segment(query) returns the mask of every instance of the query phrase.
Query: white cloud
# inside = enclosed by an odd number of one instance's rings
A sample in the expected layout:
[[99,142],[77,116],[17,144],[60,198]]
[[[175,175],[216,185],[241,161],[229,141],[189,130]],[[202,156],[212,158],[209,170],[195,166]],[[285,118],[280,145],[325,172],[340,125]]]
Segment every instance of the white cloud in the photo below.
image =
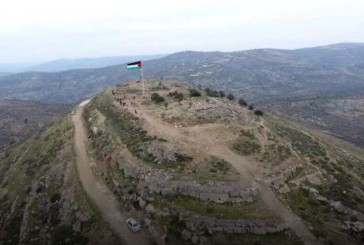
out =
[[40,0],[14,0],[2,2],[0,10],[0,62],[18,62],[41,61],[64,57],[138,54],[147,53],[163,53],[184,50],[240,50],[250,48],[268,47],[291,48],[346,41],[364,41],[364,33],[360,29],[364,23],[364,3],[360,0],[307,0],[303,1],[293,0],[258,0],[254,1],[240,0],[187,0],[181,1],[159,0],[116,1],[110,0],[97,1],[75,0],[52,1]]

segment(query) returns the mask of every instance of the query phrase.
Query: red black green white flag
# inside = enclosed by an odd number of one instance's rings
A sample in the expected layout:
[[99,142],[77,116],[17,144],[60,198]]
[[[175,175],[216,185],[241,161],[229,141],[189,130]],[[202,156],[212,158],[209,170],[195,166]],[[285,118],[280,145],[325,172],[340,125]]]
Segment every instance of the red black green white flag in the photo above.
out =
[[127,70],[138,70],[142,68],[142,62],[140,61],[136,61],[138,62],[128,63],[127,66]]

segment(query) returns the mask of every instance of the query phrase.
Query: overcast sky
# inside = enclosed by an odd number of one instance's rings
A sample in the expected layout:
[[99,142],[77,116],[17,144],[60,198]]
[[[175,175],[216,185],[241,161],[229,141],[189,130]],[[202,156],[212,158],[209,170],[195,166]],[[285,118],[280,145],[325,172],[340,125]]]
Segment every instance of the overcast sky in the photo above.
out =
[[322,45],[340,42],[364,42],[364,0],[192,0],[175,1],[171,0],[136,0],[122,1],[104,0],[100,1],[84,0],[63,0],[59,1],[45,0],[3,0],[0,9],[0,63],[38,62],[61,58],[71,58],[128,55],[171,53],[184,50],[219,51],[232,51],[259,48],[284,48],[288,49]]

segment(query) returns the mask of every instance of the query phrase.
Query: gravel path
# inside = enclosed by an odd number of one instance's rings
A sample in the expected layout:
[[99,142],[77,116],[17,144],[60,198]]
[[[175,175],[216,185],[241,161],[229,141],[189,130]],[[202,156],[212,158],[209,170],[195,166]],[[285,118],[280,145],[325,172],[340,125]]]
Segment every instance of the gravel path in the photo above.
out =
[[86,105],[88,101],[85,102],[81,103],[72,119],[75,127],[75,148],[77,156],[77,168],[80,180],[81,180],[83,187],[88,195],[94,202],[101,212],[103,218],[110,226],[113,231],[120,237],[122,244],[131,245],[139,245],[150,244],[150,239],[146,231],[142,229],[142,230],[136,233],[131,232],[124,221],[128,218],[119,208],[119,202],[113,194],[104,183],[102,179],[93,174],[91,167],[91,162],[86,150],[86,145],[87,137],[85,129],[83,125],[82,114],[84,106]]

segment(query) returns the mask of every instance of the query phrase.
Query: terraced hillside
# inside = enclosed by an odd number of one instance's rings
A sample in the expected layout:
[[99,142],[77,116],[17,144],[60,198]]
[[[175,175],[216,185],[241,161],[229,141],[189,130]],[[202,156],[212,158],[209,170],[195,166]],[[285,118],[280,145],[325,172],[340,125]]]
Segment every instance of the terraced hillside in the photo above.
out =
[[66,117],[62,120],[56,121],[26,141],[8,149],[8,154],[0,158],[0,244],[87,244],[91,242],[95,244],[115,244],[119,241],[110,231],[100,217],[98,212],[85,194],[77,176],[75,165],[75,155],[73,148],[74,129],[70,118]]
[[363,155],[357,155],[326,142],[309,132],[293,126],[286,122],[268,115],[260,116],[257,112],[215,93],[208,94],[189,85],[171,81],[148,81],[146,97],[142,95],[140,83],[131,83],[112,88],[92,99],[83,112],[85,123],[89,137],[88,143],[94,174],[101,176],[120,201],[122,212],[139,220],[158,243],[176,244],[180,242],[210,244],[221,244],[225,241],[253,243],[258,241],[279,244],[316,243],[343,244],[355,244],[361,239],[362,225],[364,220],[362,203],[364,199],[362,178],[364,174]]

